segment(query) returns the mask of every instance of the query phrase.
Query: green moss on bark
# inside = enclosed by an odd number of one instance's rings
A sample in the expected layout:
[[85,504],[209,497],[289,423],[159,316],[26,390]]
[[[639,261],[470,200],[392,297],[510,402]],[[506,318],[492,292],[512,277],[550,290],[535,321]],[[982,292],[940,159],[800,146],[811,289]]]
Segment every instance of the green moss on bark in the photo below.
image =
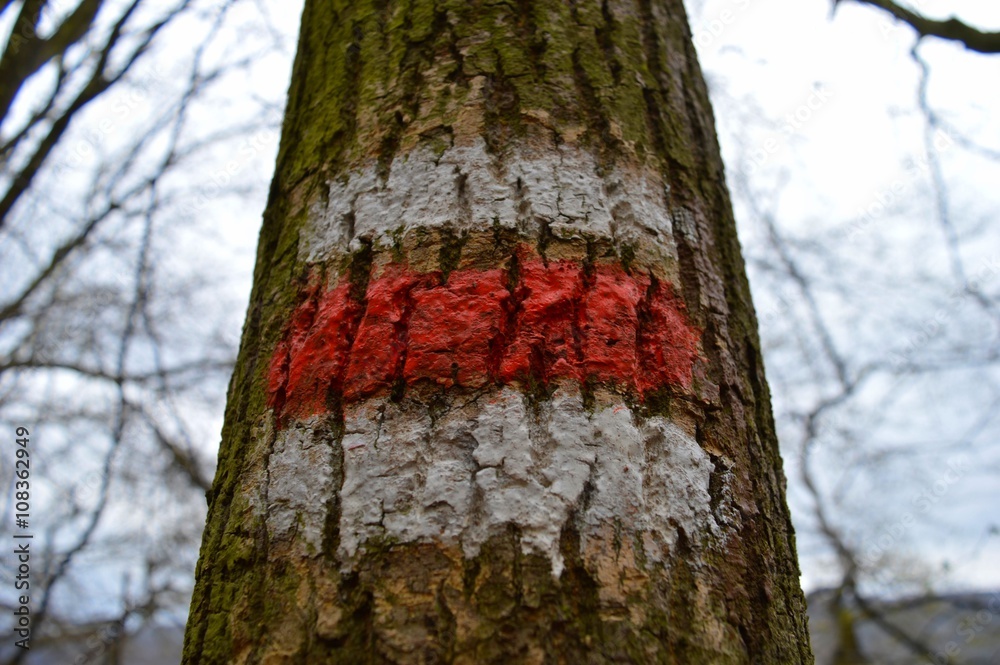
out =
[[[681,0],[509,0],[307,0],[274,179],[260,236],[254,285],[229,398],[184,650],[185,664],[270,662],[278,663],[479,662],[564,658],[581,662],[734,663],[811,663],[791,525],[784,500],[782,473],[752,305],[714,133],[714,123]],[[546,558],[522,554],[516,531],[488,542],[474,560],[434,546],[369,542],[360,568],[346,573],[338,568],[337,501],[331,501],[322,555],[304,560],[282,554],[243,497],[261,455],[274,441],[266,427],[268,363],[312,270],[299,259],[299,238],[313,204],[324,199],[328,184],[357,166],[375,164],[386,178],[396,157],[422,143],[438,154],[471,136],[483,141],[499,157],[515,145],[575,144],[593,152],[603,167],[620,163],[659,168],[667,185],[680,264],[680,292],[703,335],[709,377],[719,394],[700,401],[667,392],[648,398],[639,415],[696,418],[699,443],[732,468],[734,501],[746,510],[726,549],[699,548],[699,564],[683,540],[667,565],[650,565],[636,541],[636,564],[648,581],[629,602],[642,610],[642,618],[601,601],[601,582],[581,559],[579,538],[571,528],[562,536],[567,572],[554,581]],[[462,237],[425,234],[445,272],[467,260],[511,266],[517,239],[497,224],[494,248],[466,255]],[[342,264],[323,267],[351,278],[359,298],[374,260],[366,245]],[[587,260],[615,260],[632,270],[635,250],[618,255],[590,240]],[[407,654],[393,640],[404,630],[417,631],[427,648]],[[413,618],[385,614],[386,598],[414,604]],[[412,251],[413,234],[390,250],[402,257]],[[538,245],[542,256],[558,242],[543,232]],[[337,447],[342,432],[328,422],[326,435]],[[431,583],[427,591],[413,589],[407,575]]]

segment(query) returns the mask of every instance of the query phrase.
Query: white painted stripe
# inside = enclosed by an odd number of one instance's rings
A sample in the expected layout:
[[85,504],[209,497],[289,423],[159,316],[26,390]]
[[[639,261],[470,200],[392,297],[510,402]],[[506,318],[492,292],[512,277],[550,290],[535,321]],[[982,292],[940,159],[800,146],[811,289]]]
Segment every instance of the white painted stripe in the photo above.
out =
[[266,524],[271,541],[293,540],[303,546],[306,554],[313,555],[321,553],[328,500],[337,489],[334,485],[334,450],[322,424],[324,418],[316,416],[303,421],[293,423],[278,433],[267,464]]
[[575,512],[583,551],[588,549],[589,540],[607,541],[608,526],[618,522],[625,537],[639,536],[647,561],[664,561],[682,529],[696,546],[705,535],[721,535],[710,508],[709,479],[714,467],[708,456],[685,431],[662,417],[654,417],[639,426],[625,403],[607,404],[588,414],[577,386],[567,383],[533,413],[525,396],[508,387],[494,389],[474,399],[457,395],[445,396],[448,406],[432,420],[430,408],[410,400],[398,404],[380,397],[350,407],[346,415],[346,434],[343,440],[345,477],[341,497],[341,558],[348,569],[369,540],[386,538],[393,542],[440,542],[460,545],[467,556],[474,557],[485,542],[512,523],[520,529],[524,551],[541,553],[550,559],[554,576],[560,575],[564,564],[559,550],[560,533]]
[[362,238],[382,247],[392,247],[394,233],[447,226],[457,232],[493,229],[494,224],[518,231],[528,239],[537,238],[541,222],[547,222],[554,237],[565,239],[584,238],[609,239],[619,247],[626,243],[651,251],[651,260],[673,266],[677,257],[662,176],[652,169],[601,168],[589,152],[570,145],[553,146],[543,152],[522,148],[499,161],[488,153],[481,137],[469,146],[451,147],[441,155],[421,147],[394,159],[387,179],[380,178],[374,165],[348,173],[329,185],[328,201],[316,204],[300,237],[300,260],[318,262],[341,256],[346,249],[358,250]]

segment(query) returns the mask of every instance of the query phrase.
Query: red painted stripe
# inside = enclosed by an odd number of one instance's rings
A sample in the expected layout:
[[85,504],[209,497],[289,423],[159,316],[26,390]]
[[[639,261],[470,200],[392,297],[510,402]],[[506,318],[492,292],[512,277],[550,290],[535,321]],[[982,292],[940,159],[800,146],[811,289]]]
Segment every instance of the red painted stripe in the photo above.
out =
[[344,386],[344,398],[350,401],[375,392],[385,386],[392,384],[401,373],[406,347],[408,318],[413,309],[412,291],[418,285],[428,282],[430,276],[410,272],[400,265],[392,265],[377,279],[370,281],[365,295],[366,309],[351,351]]
[[583,374],[599,381],[619,382],[634,386],[639,373],[638,356],[639,305],[649,286],[650,281],[647,275],[630,276],[617,266],[607,266],[596,271],[592,285],[584,295],[581,320],[583,339]]
[[644,317],[639,326],[640,370],[636,375],[636,386],[641,393],[647,393],[667,385],[677,385],[687,389],[691,387],[693,366],[698,357],[699,332],[688,323],[683,301],[677,296],[669,283],[659,282],[647,295],[642,313]]
[[637,390],[641,395],[668,385],[690,388],[700,333],[687,320],[683,304],[668,283],[658,282],[643,274],[628,274],[619,266],[601,264],[587,274],[577,262],[524,260],[512,291],[508,286],[509,275],[500,269],[453,271],[445,281],[439,273],[416,273],[401,265],[390,265],[369,282],[363,303],[352,299],[348,283],[323,293],[311,285],[302,304],[294,312],[286,334],[272,358],[269,376],[270,404],[283,416],[303,417],[326,411],[329,400],[339,394],[348,402],[391,389],[400,379],[408,385],[427,380],[443,386],[481,387],[491,382],[504,383],[532,380],[545,383],[561,378],[610,382]]
[[503,355],[499,368],[499,378],[505,383],[518,379],[525,380],[532,376],[546,382],[558,377],[581,378],[580,365],[581,356],[579,332],[575,323],[579,317],[579,305],[583,295],[582,268],[579,264],[567,261],[551,262],[547,266],[539,261],[528,261],[521,266],[521,279],[516,295],[521,300],[519,308],[515,311],[510,344]]
[[495,269],[486,271],[458,271],[451,273],[447,282],[439,286],[420,286],[413,290],[414,309],[408,330],[407,356],[403,375],[407,383],[428,379],[444,386],[459,385],[476,388],[486,385],[490,380],[490,364],[492,349],[500,338],[504,306],[510,295],[505,285],[505,272]]
[[306,416],[326,411],[327,402],[332,392],[342,389],[342,375],[350,356],[351,340],[362,306],[350,296],[350,284],[345,283],[332,290],[319,294],[319,286],[311,286],[307,299],[296,309],[287,334],[272,358],[269,380],[270,403],[285,415]]

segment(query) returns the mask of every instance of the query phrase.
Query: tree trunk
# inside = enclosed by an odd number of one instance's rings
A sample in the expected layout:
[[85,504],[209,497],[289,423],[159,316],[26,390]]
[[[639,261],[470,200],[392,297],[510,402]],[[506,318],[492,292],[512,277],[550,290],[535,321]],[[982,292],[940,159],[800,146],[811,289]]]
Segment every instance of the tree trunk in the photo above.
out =
[[261,234],[253,292],[229,402],[185,644],[184,663],[811,663],[794,543],[753,313],[709,106],[681,0],[363,1],[307,0],[276,172]]

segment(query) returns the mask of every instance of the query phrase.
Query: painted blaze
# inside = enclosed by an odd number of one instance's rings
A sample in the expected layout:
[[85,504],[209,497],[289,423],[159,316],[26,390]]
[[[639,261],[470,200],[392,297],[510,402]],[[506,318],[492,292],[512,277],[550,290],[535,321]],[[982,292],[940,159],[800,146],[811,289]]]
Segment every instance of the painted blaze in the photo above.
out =
[[698,352],[699,331],[689,323],[683,304],[670,285],[642,273],[629,273],[619,265],[599,264],[588,270],[576,262],[532,259],[520,263],[516,281],[505,270],[456,270],[447,275],[416,272],[401,264],[388,265],[369,281],[363,300],[354,298],[347,282],[325,291],[312,282],[294,313],[272,359],[269,374],[269,402],[282,419],[302,418],[326,411],[331,400],[351,402],[425,380],[447,387],[480,388],[489,384],[548,383],[558,379],[606,382],[634,391],[641,397],[666,385],[689,389]]

